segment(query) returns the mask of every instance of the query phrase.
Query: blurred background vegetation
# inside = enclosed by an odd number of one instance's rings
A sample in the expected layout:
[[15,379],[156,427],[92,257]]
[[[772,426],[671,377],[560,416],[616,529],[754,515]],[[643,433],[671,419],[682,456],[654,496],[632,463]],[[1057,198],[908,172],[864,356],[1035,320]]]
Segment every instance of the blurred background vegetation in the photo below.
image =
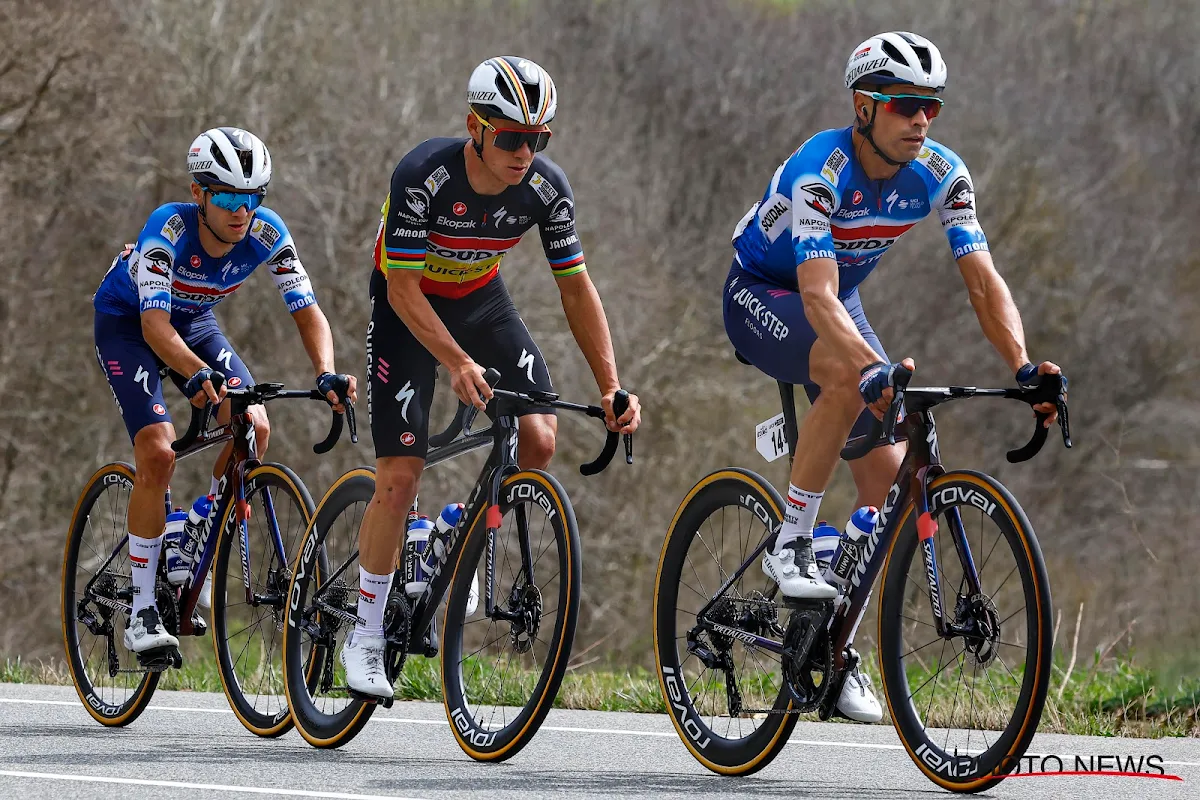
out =
[[[731,258],[729,233],[783,159],[812,133],[853,119],[841,72],[853,45],[883,29],[913,30],[937,42],[951,70],[946,109],[930,133],[966,159],[995,261],[1022,311],[1032,357],[1061,363],[1071,377],[1072,452],[1055,441],[1031,464],[1007,465],[1003,451],[1026,441],[1033,423],[1015,404],[958,403],[938,416],[945,463],[991,471],[1013,490],[1039,533],[1063,622],[1059,645],[1106,658],[1134,658],[1178,674],[1196,674],[1200,621],[1200,539],[1191,504],[1200,463],[1199,316],[1200,16],[1187,0],[1057,0],[848,2],[760,0],[384,0],[334,1],[0,0],[0,392],[7,400],[0,409],[0,655],[37,659],[61,655],[58,598],[62,545],[77,493],[94,468],[133,453],[93,355],[91,296],[115,253],[159,203],[187,199],[184,153],[197,132],[216,125],[244,126],[267,140],[277,167],[268,204],[286,219],[334,329],[341,368],[362,375],[371,248],[392,167],[410,148],[428,137],[462,134],[469,69],[488,55],[520,53],[552,72],[562,96],[550,154],[571,177],[590,273],[606,303],[624,383],[642,397],[646,416],[634,464],[585,481],[574,469],[602,443],[596,427],[564,417],[555,467],[576,504],[584,542],[584,607],[575,651],[591,664],[644,666],[652,662],[647,610],[664,530],[686,489],[711,469],[739,463],[784,484],[787,461],[764,464],[753,448],[753,425],[779,411],[773,381],[734,360],[721,323],[720,289]],[[921,384],[1011,385],[1011,376],[980,333],[941,231],[932,222],[904,237],[862,291],[865,308],[892,357],[914,356]],[[505,258],[504,276],[565,397],[595,402],[596,386],[570,335],[536,236]],[[256,276],[216,314],[258,379],[309,385],[310,365],[270,282]],[[310,450],[329,424],[323,412],[297,405],[274,407],[271,457],[295,466],[317,498],[344,469],[374,460],[369,438],[319,459]],[[427,507],[463,498],[479,464],[463,460],[432,473],[422,492]],[[841,467],[822,510],[839,527],[853,509],[849,472]],[[181,499],[205,489],[210,463],[181,463],[173,487]],[[440,397],[436,418],[448,418],[450,397]],[[872,651],[870,622],[859,640]],[[169,398],[178,419],[185,403]]]

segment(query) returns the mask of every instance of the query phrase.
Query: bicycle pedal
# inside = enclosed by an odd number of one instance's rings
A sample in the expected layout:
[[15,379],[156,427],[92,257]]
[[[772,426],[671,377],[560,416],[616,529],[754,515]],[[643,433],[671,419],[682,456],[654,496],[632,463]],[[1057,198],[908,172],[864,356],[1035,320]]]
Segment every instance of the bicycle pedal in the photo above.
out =
[[833,604],[833,600],[816,600],[783,596],[782,599],[784,607],[795,611],[814,612],[820,612],[832,609]]
[[150,650],[137,654],[137,661],[142,671],[157,672],[162,672],[172,668],[181,668],[183,661],[182,656],[177,647],[169,645],[164,647]]
[[194,611],[191,618],[193,636],[203,636],[207,634],[208,628],[207,622],[201,617],[199,613]]
[[369,704],[376,704],[381,705],[385,708],[390,708],[394,701],[394,697],[381,697],[374,695],[361,692],[348,687],[347,689],[348,693],[353,699]]

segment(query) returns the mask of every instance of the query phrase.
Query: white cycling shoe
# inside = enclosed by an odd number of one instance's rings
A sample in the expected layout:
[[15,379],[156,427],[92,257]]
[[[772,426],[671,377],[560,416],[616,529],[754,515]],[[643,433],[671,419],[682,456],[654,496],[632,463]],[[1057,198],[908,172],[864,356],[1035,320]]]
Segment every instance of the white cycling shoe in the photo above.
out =
[[783,595],[793,599],[826,600],[837,598],[838,588],[827,583],[822,576],[813,553],[811,540],[802,537],[788,544],[776,555],[768,551],[764,553],[762,560],[762,571],[778,584]]
[[847,676],[836,706],[838,712],[853,721],[869,723],[878,722],[882,719],[881,705],[870,690],[871,683],[869,677],[859,672],[857,663]]
[[125,647],[136,654],[169,646],[178,647],[179,643],[178,639],[166,630],[155,607],[149,607],[141,610],[128,621],[123,636]]
[[393,688],[387,677],[384,663],[386,642],[383,636],[362,636],[352,633],[347,639],[340,653],[340,661],[345,669],[349,687],[355,691],[372,696],[384,698],[393,696]]

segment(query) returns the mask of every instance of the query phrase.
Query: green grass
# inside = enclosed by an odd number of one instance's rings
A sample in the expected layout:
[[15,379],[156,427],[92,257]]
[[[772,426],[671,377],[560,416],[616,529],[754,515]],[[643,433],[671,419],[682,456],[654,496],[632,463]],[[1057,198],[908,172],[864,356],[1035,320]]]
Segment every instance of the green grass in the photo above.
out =
[[[1057,664],[1041,726],[1041,731],[1102,736],[1200,736],[1200,679],[1165,683],[1154,671],[1128,660],[1093,663],[1089,669],[1073,670],[1064,687],[1065,664]],[[641,667],[624,670],[569,670],[555,704],[557,708],[655,713],[666,712],[655,675]],[[182,669],[166,672],[159,687],[171,690],[222,692],[220,680],[210,650],[198,649]],[[398,700],[441,701],[439,661],[415,657],[409,659],[395,687]],[[0,682],[70,685],[69,673],[61,661],[29,663],[19,657],[6,659],[0,667]],[[478,698],[480,702],[522,703],[537,677],[531,673],[516,681],[509,680],[509,690],[499,695]],[[876,687],[880,685],[874,661],[865,665]],[[997,696],[1006,697],[1013,689],[997,684]],[[936,724],[938,707],[930,715]],[[941,708],[945,719],[953,712]]]

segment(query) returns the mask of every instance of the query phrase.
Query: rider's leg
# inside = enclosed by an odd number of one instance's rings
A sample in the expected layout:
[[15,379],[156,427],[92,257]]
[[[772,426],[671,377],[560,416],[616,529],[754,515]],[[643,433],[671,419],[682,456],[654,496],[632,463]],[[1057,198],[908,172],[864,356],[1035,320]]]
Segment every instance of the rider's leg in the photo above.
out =
[[131,618],[136,616],[142,609],[155,607],[155,580],[165,522],[164,498],[175,467],[175,455],[170,446],[174,438],[174,431],[171,423],[159,423],[145,426],[135,435],[134,442],[136,475],[127,513],[133,592]]
[[557,416],[548,414],[531,414],[519,418],[518,459],[520,469],[546,469],[555,451],[555,441],[557,426]]

